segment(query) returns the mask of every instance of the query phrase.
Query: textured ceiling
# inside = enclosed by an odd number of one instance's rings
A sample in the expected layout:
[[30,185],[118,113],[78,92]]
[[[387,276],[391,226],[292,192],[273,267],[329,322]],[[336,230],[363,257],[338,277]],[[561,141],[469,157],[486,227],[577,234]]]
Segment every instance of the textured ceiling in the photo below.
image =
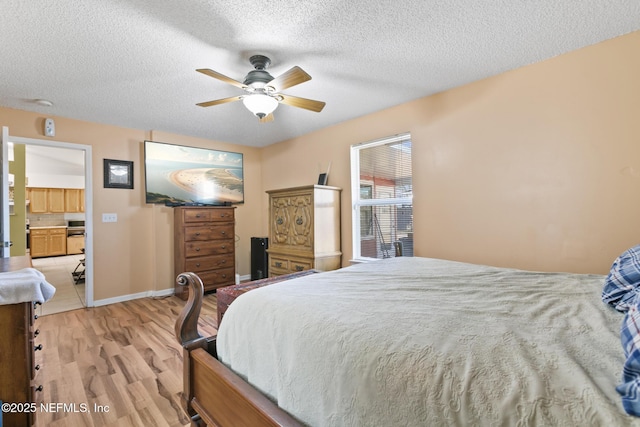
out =
[[[377,0],[272,1],[238,0],[122,0],[100,1],[55,0],[46,1],[2,0],[0,51],[0,106],[138,129],[163,131],[253,146],[263,146],[538,61],[640,29],[640,0],[423,0],[405,1]],[[320,114],[280,104],[274,114],[275,122],[261,124],[238,102],[203,108],[195,103],[243,94],[240,89],[194,71],[198,68],[210,68],[239,81],[252,69],[247,57],[258,52],[272,58],[271,74],[276,77],[296,64],[309,73],[313,80],[285,90],[286,94],[325,101],[327,106]],[[33,102],[40,97],[54,102],[53,107],[41,107]]]

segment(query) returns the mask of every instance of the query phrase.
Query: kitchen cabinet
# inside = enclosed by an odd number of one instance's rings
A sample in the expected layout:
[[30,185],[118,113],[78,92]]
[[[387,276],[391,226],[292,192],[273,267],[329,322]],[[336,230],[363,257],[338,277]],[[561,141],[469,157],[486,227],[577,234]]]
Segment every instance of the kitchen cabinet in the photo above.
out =
[[30,228],[30,254],[32,258],[41,257],[61,255],[65,255],[67,250],[66,246],[67,240],[67,236],[66,227],[58,227],[54,228]]
[[64,189],[60,188],[48,188],[48,212],[53,213],[65,213],[65,206]]
[[48,213],[48,189],[44,188],[28,188],[28,198],[30,201],[30,213]]
[[45,188],[40,188],[32,187],[27,189],[27,197],[30,201],[30,213],[59,213],[72,212],[70,213],[84,212],[84,189]]
[[81,254],[84,247],[84,243],[85,241],[84,236],[78,235],[72,236],[67,236],[67,247],[66,252],[68,255],[75,254]]
[[84,212],[84,189],[64,189],[64,211],[68,213],[75,213]]

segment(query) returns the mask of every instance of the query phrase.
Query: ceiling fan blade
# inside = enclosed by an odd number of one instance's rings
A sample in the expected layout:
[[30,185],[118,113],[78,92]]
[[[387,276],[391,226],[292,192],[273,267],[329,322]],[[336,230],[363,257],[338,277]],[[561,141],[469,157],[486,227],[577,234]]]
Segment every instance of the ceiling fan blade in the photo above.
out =
[[206,107],[213,106],[236,101],[240,100],[243,98],[240,96],[233,96],[235,97],[230,97],[211,101],[199,103],[195,104],[202,107]]
[[288,95],[280,94],[282,98],[281,103],[295,107],[301,108],[309,110],[316,112],[320,112],[326,104],[325,102],[302,98]]
[[266,123],[274,121],[274,116],[272,112],[261,119],[259,119],[259,122],[262,123]]
[[311,80],[311,76],[308,74],[298,66],[294,66],[294,67],[277,77],[270,81],[267,85],[273,87],[277,93],[278,92],[293,86],[300,84],[309,80]]
[[247,86],[243,84],[243,83],[217,72],[210,69],[196,69],[196,71],[217,79],[242,89],[245,89]]

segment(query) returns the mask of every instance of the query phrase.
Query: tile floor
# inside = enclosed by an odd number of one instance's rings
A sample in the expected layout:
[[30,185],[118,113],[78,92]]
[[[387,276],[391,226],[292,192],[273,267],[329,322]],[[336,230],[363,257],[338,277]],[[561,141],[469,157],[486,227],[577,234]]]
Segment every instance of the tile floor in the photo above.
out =
[[36,313],[40,316],[68,311],[85,307],[85,285],[83,281],[76,285],[73,278],[72,273],[84,255],[82,254],[55,257],[35,258],[32,261],[33,267],[42,272],[45,276],[47,281],[56,288],[56,292],[53,298],[36,309]]

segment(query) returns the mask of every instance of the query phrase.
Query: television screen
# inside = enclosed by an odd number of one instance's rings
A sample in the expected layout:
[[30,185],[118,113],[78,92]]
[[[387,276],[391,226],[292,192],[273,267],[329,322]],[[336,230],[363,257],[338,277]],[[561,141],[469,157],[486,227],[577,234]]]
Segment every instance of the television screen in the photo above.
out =
[[208,149],[190,147],[150,141],[144,141],[146,203],[172,204],[194,203],[208,205],[216,205],[228,203],[244,203],[243,154],[238,153]]

